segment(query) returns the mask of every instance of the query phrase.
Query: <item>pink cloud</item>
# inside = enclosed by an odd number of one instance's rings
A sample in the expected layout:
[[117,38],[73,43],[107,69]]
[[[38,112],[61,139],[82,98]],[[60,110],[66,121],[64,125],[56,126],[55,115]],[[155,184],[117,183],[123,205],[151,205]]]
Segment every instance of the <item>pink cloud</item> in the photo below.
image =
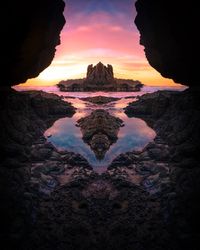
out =
[[62,34],[62,41],[61,45],[58,50],[57,57],[58,57],[64,54],[70,54],[74,52],[85,50],[93,48],[100,48],[116,50],[122,52],[139,56],[144,56],[143,49],[139,44],[139,34],[128,26],[126,18],[122,14],[118,14],[113,17],[107,13],[100,11],[88,16],[83,14],[83,13],[74,18],[73,23],[71,23],[69,18],[68,23],[65,28]]
[[[161,83],[172,84],[172,81],[163,78],[155,71],[150,67],[145,56],[143,47],[139,45],[139,34],[134,23],[134,18],[135,12],[127,11],[117,12],[113,14],[103,11],[97,11],[89,14],[83,11],[80,11],[76,13],[67,8],[66,12],[66,24],[61,35],[61,44],[57,49],[56,56],[52,64],[52,72],[61,79],[66,79],[66,77],[70,75],[76,77],[84,76],[88,64],[100,61],[106,64],[113,64],[116,75],[121,77],[141,80],[144,83],[148,84]],[[51,78],[51,66],[45,74],[45,78]]]

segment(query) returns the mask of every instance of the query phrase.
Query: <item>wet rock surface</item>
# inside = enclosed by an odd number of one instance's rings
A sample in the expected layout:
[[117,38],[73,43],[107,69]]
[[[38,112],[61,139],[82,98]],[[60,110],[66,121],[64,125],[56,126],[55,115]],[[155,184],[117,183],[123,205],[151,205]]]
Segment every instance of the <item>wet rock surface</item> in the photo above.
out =
[[108,174],[101,176],[94,175],[88,179],[81,179],[73,182],[69,185],[64,186],[52,193],[51,199],[42,200],[40,204],[41,208],[31,236],[28,240],[29,244],[27,245],[27,240],[21,249],[25,249],[28,245],[30,249],[100,249],[134,249],[151,249],[166,249],[170,249],[171,243],[169,240],[169,235],[165,228],[165,224],[162,218],[159,201],[152,198],[147,192],[136,186],[120,179],[112,179]]
[[[2,224],[2,244],[7,243],[7,249],[39,249],[43,250],[84,249],[114,249],[118,250],[125,249],[150,250],[155,249],[166,250],[189,249],[196,250],[199,245],[199,207],[198,200],[200,187],[199,186],[198,144],[199,122],[199,99],[198,94],[185,91],[181,93],[173,92],[159,92],[139,97],[138,101],[130,104],[126,109],[126,113],[130,116],[138,116],[144,119],[157,133],[156,139],[140,151],[134,151],[120,155],[114,160],[105,173],[97,174],[84,158],[80,155],[55,148],[41,133],[56,119],[56,111],[60,105],[59,118],[63,107],[71,108],[59,98],[54,96],[46,95],[45,103],[52,103],[57,106],[55,110],[51,108],[47,113],[42,111],[42,106],[36,104],[32,110],[26,102],[29,111],[12,110],[15,101],[12,101],[12,106],[8,108],[6,114],[19,115],[31,122],[31,126],[35,125],[34,129],[40,128],[40,132],[30,140],[28,159],[23,166],[17,156],[13,157],[13,167],[4,166],[0,168],[1,176],[1,190],[2,204],[1,208]],[[97,112],[87,118],[87,122],[82,120],[84,126],[92,124],[88,138],[96,132],[95,127],[107,128],[116,137],[122,121],[118,120],[115,130],[116,118],[101,110],[97,110]],[[22,97],[30,98],[42,100],[44,99],[43,93],[38,94],[34,93],[23,93]],[[41,123],[36,123],[38,116],[28,116],[33,110],[40,114]],[[15,93],[11,99],[19,101]],[[73,114],[74,110],[70,110],[69,116]],[[9,127],[10,132],[16,127]],[[17,142],[13,145],[17,149]],[[98,120],[105,119],[104,123]],[[18,160],[21,165],[17,165]],[[22,131],[25,135],[29,134]],[[50,110],[53,114],[49,114]]]
[[[12,91],[0,92],[0,115],[1,119],[0,128],[1,131],[0,136],[1,161],[0,166],[0,194],[2,198],[0,209],[0,214],[1,228],[0,232],[2,241],[2,245],[9,243],[7,249],[11,248],[10,244],[10,240],[12,240],[14,249],[16,249],[15,243],[23,239],[25,233],[31,225],[30,220],[31,212],[35,205],[33,201],[34,192],[28,192],[31,173],[31,167],[32,161],[44,160],[51,156],[53,146],[45,144],[46,139],[42,137],[45,130],[54,123],[54,121],[61,117],[68,116],[70,117],[74,114],[75,110],[69,103],[65,102],[59,97],[53,94],[48,94],[40,91],[22,92]],[[39,143],[45,145],[45,147],[35,148],[32,149],[32,144],[40,137]]]
[[96,97],[91,97],[81,98],[81,100],[89,102],[96,104],[101,105],[116,101],[120,99],[120,98],[111,97],[101,96],[94,96]]
[[105,155],[105,154],[109,149],[112,144],[117,141],[118,137],[117,137],[119,130],[123,125],[123,121],[122,120],[111,115],[106,111],[102,109],[98,109],[94,111],[90,115],[84,118],[82,118],[77,121],[77,124],[81,129],[83,135],[83,139],[91,148],[94,152],[98,160],[99,159],[103,159]]
[[[5,93],[3,92],[0,93],[0,105],[1,125],[0,123],[1,137],[0,147],[1,153],[1,163],[6,166],[12,168],[12,162],[16,160],[16,157],[22,164],[28,160],[29,148],[34,140],[39,136],[41,136],[46,129],[50,126],[58,119],[65,116],[72,117],[75,112],[75,108],[68,103],[63,101],[61,98],[54,94],[49,94],[41,91],[37,91],[17,92],[13,90]],[[14,168],[16,165],[14,162]]]

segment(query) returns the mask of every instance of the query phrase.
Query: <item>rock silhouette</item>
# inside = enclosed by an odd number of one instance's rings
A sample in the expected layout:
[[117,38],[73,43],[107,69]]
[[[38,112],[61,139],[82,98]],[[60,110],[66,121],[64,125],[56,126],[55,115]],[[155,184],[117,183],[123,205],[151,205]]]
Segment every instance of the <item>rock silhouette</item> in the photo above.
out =
[[3,1],[1,4],[1,10],[5,15],[1,16],[1,35],[2,39],[1,52],[1,87],[9,87],[16,84],[25,82],[27,79],[36,77],[42,71],[49,66],[54,56],[56,46],[60,44],[60,33],[65,23],[63,12],[65,3],[61,0],[36,0],[32,1],[21,0],[17,1],[12,1],[12,4],[8,1]]
[[109,65],[108,63],[107,67],[105,66],[100,62],[95,66],[92,65],[92,64],[88,66],[87,71],[87,76],[86,81],[89,83],[98,85],[99,84],[105,84],[103,83],[109,84],[113,84],[114,82],[114,76],[113,69],[112,65]]
[[194,63],[195,59],[199,58],[199,52],[198,47],[200,42],[199,37],[194,34],[198,29],[198,15],[199,11],[197,5],[198,1],[191,4],[186,1],[177,0],[172,2],[170,1],[148,0],[138,0],[136,3],[137,15],[135,22],[141,34],[140,42],[145,48],[145,53],[150,65],[160,72],[165,77],[172,78],[175,82],[190,86],[197,86],[199,81],[198,64]]
[[61,91],[115,91],[140,91],[140,90],[143,85],[140,81],[129,80],[123,79],[118,79],[114,77],[113,69],[112,65],[107,64],[109,65],[106,66],[100,62],[95,66],[91,65],[88,65],[86,76],[86,78],[80,79],[61,81],[58,85]]

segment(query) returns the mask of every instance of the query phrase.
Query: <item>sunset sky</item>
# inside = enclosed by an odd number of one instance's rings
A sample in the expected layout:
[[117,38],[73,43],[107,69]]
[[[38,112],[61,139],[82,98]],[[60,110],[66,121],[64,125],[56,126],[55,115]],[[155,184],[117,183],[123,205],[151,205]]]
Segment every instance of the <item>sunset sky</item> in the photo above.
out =
[[66,6],[64,14],[66,19],[66,24],[61,34],[61,45],[57,47],[56,55],[51,65],[36,78],[26,82],[26,85],[52,85],[57,83],[61,80],[80,78],[85,76],[88,64],[95,64],[100,61],[105,64],[112,64],[114,68],[115,77],[129,79],[138,80],[147,85],[175,85],[173,81],[162,77],[157,71],[150,67],[144,54],[144,48],[139,45],[139,33],[134,23],[136,12],[134,4],[134,0],[74,0],[66,0]]

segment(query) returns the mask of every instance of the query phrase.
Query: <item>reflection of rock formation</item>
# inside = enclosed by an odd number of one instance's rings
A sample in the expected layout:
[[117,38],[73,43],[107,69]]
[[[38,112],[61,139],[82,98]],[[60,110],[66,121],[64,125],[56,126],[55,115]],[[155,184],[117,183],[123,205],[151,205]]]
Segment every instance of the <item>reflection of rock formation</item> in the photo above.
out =
[[88,86],[89,83],[97,85],[102,84],[102,85],[104,84],[109,85],[109,84],[113,85],[114,81],[114,76],[113,69],[112,65],[107,65],[107,67],[105,66],[100,62],[95,66],[91,65],[88,66],[87,72],[87,76],[86,81]]
[[140,91],[140,90],[143,85],[138,81],[129,80],[121,79],[114,78],[113,68],[112,65],[107,64],[109,65],[105,66],[100,62],[95,66],[92,65],[92,64],[88,66],[87,71],[86,78],[82,79],[69,80],[65,81],[61,81],[58,85],[61,91]]
[[113,97],[99,96],[93,96],[95,97],[91,97],[81,98],[81,100],[93,103],[99,105],[101,105],[116,101],[120,99],[120,98]]
[[92,114],[84,118],[82,118],[78,121],[78,125],[80,126],[83,136],[83,140],[90,145],[91,148],[94,152],[98,160],[99,159],[103,159],[105,155],[105,154],[109,149],[111,145],[112,144],[117,141],[117,137],[119,130],[123,123],[124,122],[120,119],[110,115],[109,113],[104,110],[98,109],[100,110],[95,110]]

